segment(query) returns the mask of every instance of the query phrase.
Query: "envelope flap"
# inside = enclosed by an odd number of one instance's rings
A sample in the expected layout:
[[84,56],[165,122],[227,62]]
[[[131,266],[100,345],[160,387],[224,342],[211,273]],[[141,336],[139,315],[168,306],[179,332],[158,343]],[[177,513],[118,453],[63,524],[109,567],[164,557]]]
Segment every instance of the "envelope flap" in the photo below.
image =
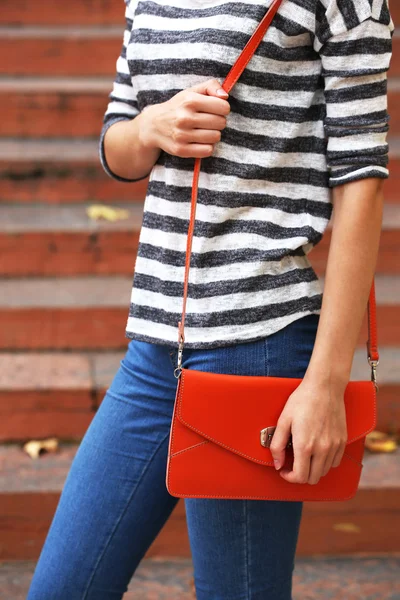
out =
[[[248,376],[210,373],[191,369],[183,369],[178,383],[177,396],[177,417],[183,424],[204,437],[254,462],[273,466],[273,461],[270,449],[261,445],[260,438],[261,430],[267,427],[275,426],[289,396],[301,382],[300,378]],[[347,386],[344,397],[346,412],[348,438],[347,445],[373,431],[376,424],[376,392],[372,381],[350,381]]]

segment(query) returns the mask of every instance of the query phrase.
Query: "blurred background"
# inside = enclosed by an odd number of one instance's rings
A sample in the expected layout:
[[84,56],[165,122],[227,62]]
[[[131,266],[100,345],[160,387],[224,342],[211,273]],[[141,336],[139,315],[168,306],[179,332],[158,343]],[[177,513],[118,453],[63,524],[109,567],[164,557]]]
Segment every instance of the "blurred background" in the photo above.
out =
[[[128,310],[133,272],[147,180],[132,185],[111,180],[102,170],[98,156],[98,139],[122,41],[124,10],[123,0],[36,0],[1,0],[0,24],[0,148],[0,600],[24,599],[32,573],[58,500],[59,494],[77,446],[103,397],[128,343],[124,333]],[[343,503],[305,503],[294,582],[294,599],[400,600],[400,456],[399,443],[400,403],[400,32],[394,31],[394,52],[389,75],[390,151],[390,177],[385,183],[385,212],[376,280],[380,356],[377,431],[369,437],[361,483],[356,498]],[[126,600],[193,599],[192,570],[182,501],[141,565]],[[352,379],[369,379],[370,373],[366,358],[367,324],[365,320],[353,366]],[[330,230],[309,257],[322,280],[330,239]],[[392,0],[390,8],[395,25],[400,22],[400,2]]]

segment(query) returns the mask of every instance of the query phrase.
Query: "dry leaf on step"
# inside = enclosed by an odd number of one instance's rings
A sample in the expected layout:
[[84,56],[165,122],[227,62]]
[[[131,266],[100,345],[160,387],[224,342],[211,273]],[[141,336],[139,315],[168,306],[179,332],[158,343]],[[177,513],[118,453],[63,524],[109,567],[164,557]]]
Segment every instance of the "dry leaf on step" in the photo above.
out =
[[41,453],[46,452],[54,452],[58,450],[58,440],[55,438],[50,438],[43,440],[32,440],[24,444],[23,449],[32,459],[37,459]]
[[380,431],[375,430],[366,435],[365,448],[371,452],[378,453],[390,453],[395,451],[398,446],[395,437]]
[[353,523],[349,522],[345,522],[341,523],[337,523],[333,525],[333,529],[337,531],[339,531],[347,533],[358,533],[361,531],[360,527]]
[[104,219],[111,222],[128,219],[130,214],[128,210],[100,204],[94,204],[87,208],[86,212],[88,216],[91,220],[95,220]]

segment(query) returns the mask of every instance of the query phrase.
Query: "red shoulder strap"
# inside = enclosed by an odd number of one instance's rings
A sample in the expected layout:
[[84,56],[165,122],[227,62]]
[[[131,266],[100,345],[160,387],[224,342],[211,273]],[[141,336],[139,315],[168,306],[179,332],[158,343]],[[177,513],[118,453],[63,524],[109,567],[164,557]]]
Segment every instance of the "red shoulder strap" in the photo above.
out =
[[[259,44],[262,40],[270,24],[282,1],[283,0],[274,0],[269,9],[260,22],[226,77],[222,85],[223,89],[229,93],[253,55]],[[198,182],[201,163],[201,158],[196,158],[195,161],[192,191],[190,220],[188,230],[186,254],[184,283],[183,307],[181,320],[178,323],[178,340],[179,344],[178,361],[178,369],[181,361],[184,339],[184,328],[186,309],[188,281],[195,216],[198,186]],[[368,360],[374,369],[379,360],[377,341],[376,305],[374,281],[373,279],[368,302],[368,335],[367,346]]]

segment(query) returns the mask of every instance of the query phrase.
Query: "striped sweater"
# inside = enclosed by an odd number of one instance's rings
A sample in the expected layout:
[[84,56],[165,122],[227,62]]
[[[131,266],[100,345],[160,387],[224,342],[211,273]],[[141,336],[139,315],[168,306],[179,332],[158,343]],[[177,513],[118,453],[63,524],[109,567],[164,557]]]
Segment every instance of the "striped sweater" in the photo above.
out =
[[[331,187],[368,177],[388,178],[388,151],[387,72],[391,58],[394,26],[387,0],[284,0],[259,47],[228,96],[231,110],[212,155],[202,160],[190,270],[185,328],[185,348],[206,348],[257,340],[273,333],[302,316],[321,313],[322,285],[306,256],[322,237],[332,213]],[[214,77],[222,81],[273,0],[126,0],[126,24],[121,52],[116,63],[116,76],[104,116],[99,145],[100,161],[109,176],[121,181],[138,181],[122,178],[109,169],[104,150],[104,134],[115,122],[135,118],[147,105],[164,102],[182,90]],[[163,151],[151,171],[144,205],[126,334],[128,338],[176,346],[182,307],[184,270],[194,159],[177,157]]]

